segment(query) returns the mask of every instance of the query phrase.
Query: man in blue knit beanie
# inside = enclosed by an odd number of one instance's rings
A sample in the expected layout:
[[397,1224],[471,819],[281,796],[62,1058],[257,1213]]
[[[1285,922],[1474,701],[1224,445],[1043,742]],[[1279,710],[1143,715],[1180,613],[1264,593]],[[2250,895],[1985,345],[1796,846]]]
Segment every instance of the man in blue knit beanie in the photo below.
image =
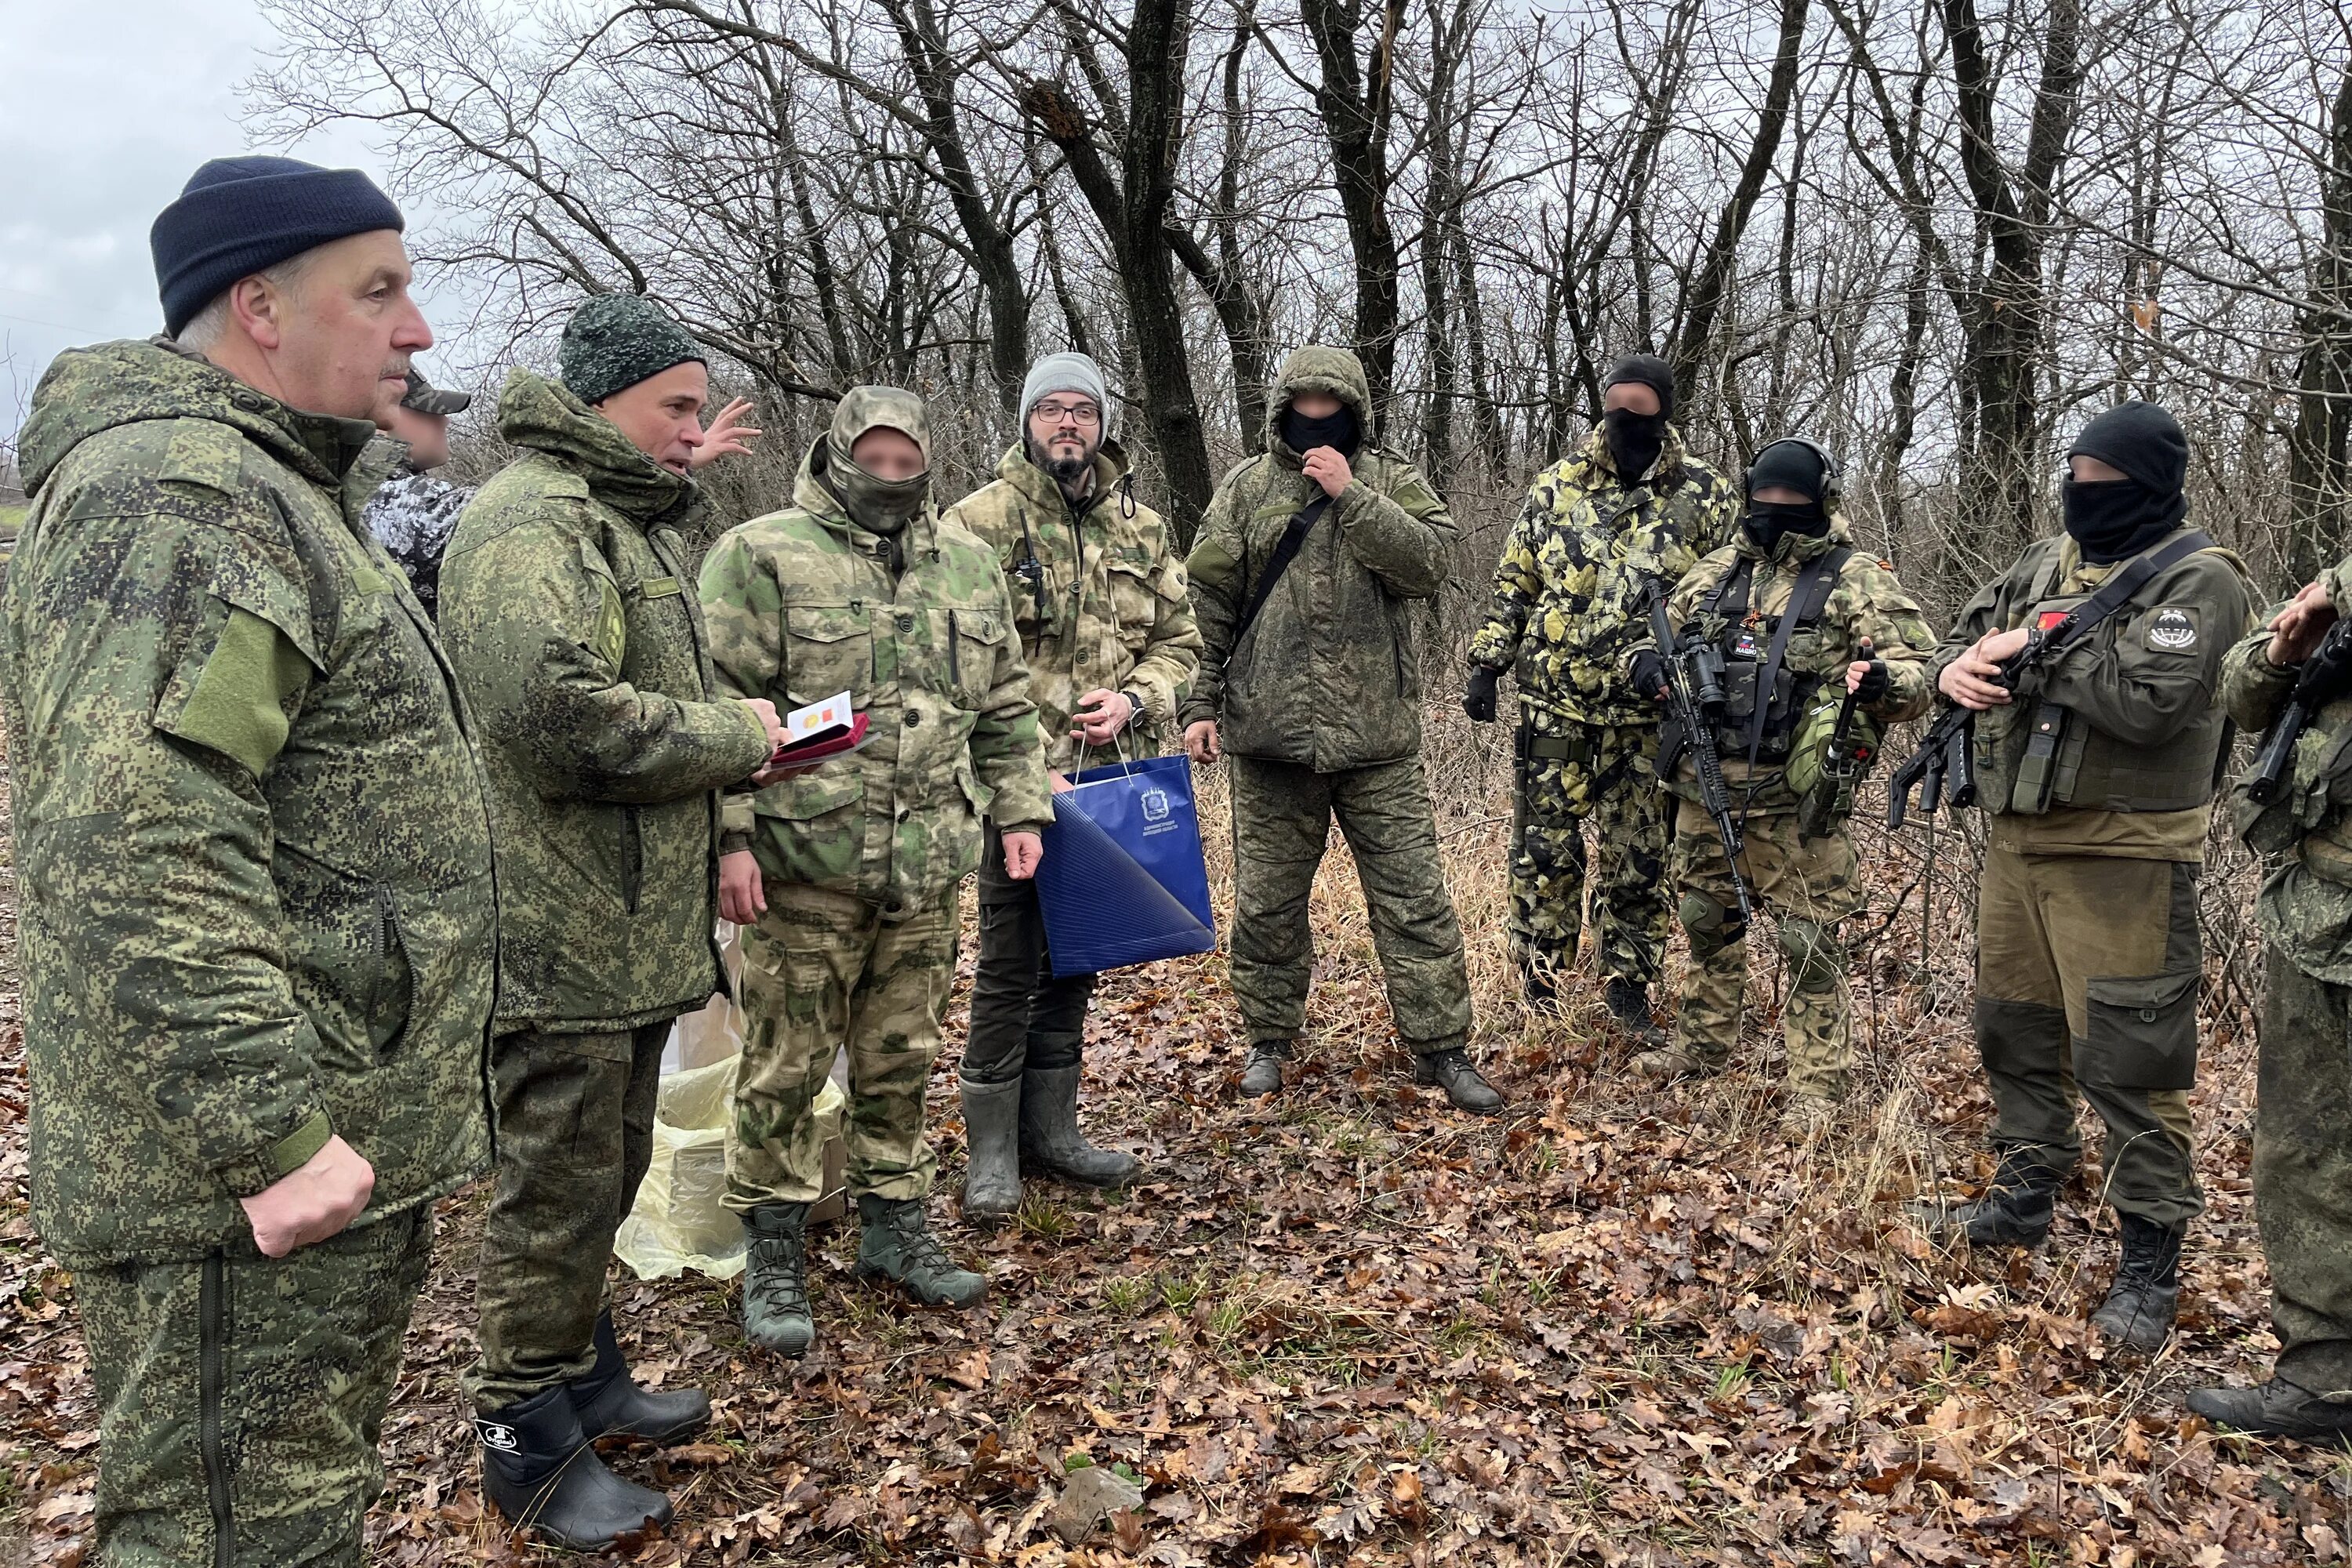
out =
[[432,1244],[433,1205],[483,1166],[488,1150],[481,1077],[496,940],[488,816],[478,758],[423,609],[360,515],[399,449],[373,426],[433,336],[410,300],[400,211],[361,173],[243,156],[205,163],[152,230],[166,337],[68,350],[43,374],[19,440],[31,505],[0,601],[0,698],[8,723],[25,923],[21,954],[36,1220],[47,1247],[70,1268],[101,1408],[94,1560],[104,1564],[362,1563],[364,1513],[383,1481],[376,1444]]

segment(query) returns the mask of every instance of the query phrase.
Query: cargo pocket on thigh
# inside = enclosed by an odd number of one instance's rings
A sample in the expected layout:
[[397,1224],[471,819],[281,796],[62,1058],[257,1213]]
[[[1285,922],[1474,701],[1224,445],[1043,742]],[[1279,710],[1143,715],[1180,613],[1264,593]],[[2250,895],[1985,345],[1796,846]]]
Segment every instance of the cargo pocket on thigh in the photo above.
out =
[[2133,1089],[2185,1090],[2194,1086],[2197,1051],[2197,971],[2137,978],[2094,978],[2085,983],[2086,1035],[2077,1053],[2076,1071],[2083,1083]]

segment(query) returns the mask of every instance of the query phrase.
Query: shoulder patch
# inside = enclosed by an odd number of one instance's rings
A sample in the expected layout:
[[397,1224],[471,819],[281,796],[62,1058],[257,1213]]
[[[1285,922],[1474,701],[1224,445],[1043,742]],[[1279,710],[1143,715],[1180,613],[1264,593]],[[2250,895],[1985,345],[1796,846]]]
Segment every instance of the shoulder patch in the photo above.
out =
[[2167,652],[2188,652],[2197,647],[2199,641],[2198,610],[2193,606],[2162,606],[2156,610],[2147,622],[2146,643],[2151,648]]

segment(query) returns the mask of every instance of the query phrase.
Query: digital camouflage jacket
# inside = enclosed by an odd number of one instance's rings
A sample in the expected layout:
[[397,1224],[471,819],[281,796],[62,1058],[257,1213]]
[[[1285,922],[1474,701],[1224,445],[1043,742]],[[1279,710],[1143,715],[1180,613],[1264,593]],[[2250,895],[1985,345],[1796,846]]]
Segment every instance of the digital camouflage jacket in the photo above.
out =
[[[946,521],[967,529],[992,547],[1004,570],[1049,767],[1065,772],[1158,748],[1158,729],[1171,721],[1199,664],[1200,636],[1188,596],[1184,564],[1171,553],[1160,514],[1134,501],[1126,458],[1111,442],[1096,458],[1094,488],[1075,515],[1059,485],[1016,445],[1001,458],[994,480],[946,511]],[[1070,717],[1083,694],[1100,688],[1129,692],[1143,700],[1131,734],[1082,755]],[[1039,564],[1034,577],[1020,573],[1031,558]]]
[[1351,460],[1352,480],[1320,516],[1255,622],[1236,639],[1234,628],[1290,520],[1320,491],[1280,434],[1281,415],[1302,391],[1328,392],[1353,408],[1363,431],[1372,428],[1368,383],[1355,354],[1334,347],[1307,347],[1287,356],[1268,406],[1266,451],[1234,467],[1218,485],[1187,565],[1202,641],[1201,668],[1179,716],[1184,723],[1219,720],[1221,746],[1235,753],[1338,772],[1417,754],[1421,744],[1421,675],[1414,602],[1434,597],[1446,582],[1458,530],[1443,501],[1406,458],[1366,440]]
[[[2259,809],[2241,796],[2236,803],[2236,826],[2251,846],[2270,858],[2257,907],[2264,935],[2301,970],[2330,984],[2352,984],[2352,694],[2328,701],[2308,721],[2294,751],[2286,786],[2273,804]],[[2265,656],[2276,607],[2263,624],[2229,649],[2221,666],[2221,700],[2231,719],[2250,736],[2262,737],[2285,705],[2302,667],[2273,667]],[[2352,558],[2331,568],[2325,575],[2334,604],[2352,604]]]
[[0,647],[13,762],[35,1215],[50,1247],[72,1267],[188,1258],[251,1239],[239,1203],[303,1163],[336,1133],[374,1166],[375,1192],[358,1225],[453,1191],[488,1155],[482,1063],[491,997],[496,899],[481,763],[427,617],[361,515],[398,450],[366,424],[297,413],[160,339],[68,351],[44,374],[21,437],[32,505],[6,584]]
[[870,725],[866,745],[762,789],[729,797],[730,847],[752,847],[767,879],[856,895],[895,919],[929,907],[979,865],[983,815],[1006,829],[1036,829],[1053,818],[1044,758],[1004,576],[988,545],[926,507],[899,535],[903,569],[893,574],[891,542],[855,524],[821,478],[827,447],[820,437],[800,468],[790,509],[749,521],[720,538],[707,557],[700,585],[720,690],[771,699],[782,712],[847,691]]
[[[1706,555],[1685,574],[1668,599],[1668,624],[1687,639],[1720,642],[1728,627],[1722,617],[1701,615],[1703,601],[1744,560],[1752,563],[1748,604],[1759,647],[1769,647],[1763,628],[1777,627],[1806,564],[1839,548],[1850,549],[1817,621],[1808,629],[1792,633],[1784,653],[1784,667],[1794,675],[1819,677],[1826,689],[1843,690],[1844,669],[1869,639],[1872,657],[1886,661],[1891,684],[1886,697],[1864,710],[1883,726],[1918,717],[1934,695],[1927,662],[1937,642],[1918,606],[1887,563],[1853,547],[1852,531],[1832,500],[1831,529],[1821,538],[1785,533],[1769,560],[1744,529],[1734,528],[1735,542]],[[1725,749],[1720,756],[1724,773],[1750,812],[1794,811],[1798,803],[1783,780],[1784,763],[1758,763],[1752,774],[1745,756]],[[1686,752],[1668,787],[1677,795],[1696,797],[1696,767]],[[1646,619],[1626,656],[1655,646]]]
[[557,382],[520,368],[509,374],[497,409],[501,437],[525,453],[486,484],[466,508],[442,563],[440,630],[489,744],[487,760],[503,879],[498,1028],[612,1035],[701,1006],[725,982],[714,940],[720,789],[755,772],[769,752],[766,731],[742,703],[713,695],[710,663],[680,524],[700,507],[692,481],[654,463],[614,426]]
[[1472,664],[1513,671],[1521,703],[1538,725],[1548,719],[1611,725],[1655,723],[1655,705],[1632,689],[1623,674],[1625,656],[1648,627],[1640,595],[1646,579],[1657,575],[1670,590],[1699,559],[1734,541],[1741,508],[1738,487],[1688,454],[1673,427],[1648,479],[1629,483],[1616,472],[1599,426],[1577,451],[1536,478],[1496,563],[1490,613],[1470,645]]

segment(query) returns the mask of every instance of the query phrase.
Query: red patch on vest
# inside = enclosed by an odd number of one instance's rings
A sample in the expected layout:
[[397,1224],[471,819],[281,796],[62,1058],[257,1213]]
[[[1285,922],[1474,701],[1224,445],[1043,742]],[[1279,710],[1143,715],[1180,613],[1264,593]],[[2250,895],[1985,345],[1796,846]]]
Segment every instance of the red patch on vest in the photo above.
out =
[[2039,615],[2037,620],[2037,629],[2045,632],[2051,631],[2064,620],[2068,612],[2058,610],[2043,610]]

